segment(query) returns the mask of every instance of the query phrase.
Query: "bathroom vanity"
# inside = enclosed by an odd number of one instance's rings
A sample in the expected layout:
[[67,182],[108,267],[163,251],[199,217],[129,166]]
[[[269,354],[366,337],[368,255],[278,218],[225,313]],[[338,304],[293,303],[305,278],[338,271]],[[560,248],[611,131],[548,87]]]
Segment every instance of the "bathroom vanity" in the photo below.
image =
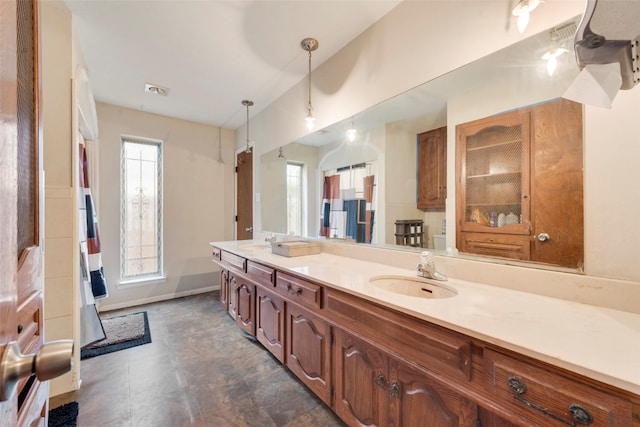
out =
[[[424,297],[407,295],[403,285],[415,279],[415,270],[343,256],[324,246],[321,254],[290,258],[274,255],[262,241],[212,242],[214,261],[221,265],[221,302],[238,326],[254,337],[349,425],[440,426],[567,426],[640,426],[640,315],[455,279],[442,282],[423,280]],[[446,289],[441,295],[432,290]]]

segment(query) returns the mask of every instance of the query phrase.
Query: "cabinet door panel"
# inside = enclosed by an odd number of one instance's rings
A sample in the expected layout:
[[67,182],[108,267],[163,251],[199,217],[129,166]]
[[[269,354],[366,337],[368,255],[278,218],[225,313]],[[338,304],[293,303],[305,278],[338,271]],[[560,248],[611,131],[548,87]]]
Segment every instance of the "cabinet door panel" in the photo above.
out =
[[256,290],[256,336],[259,342],[263,344],[281,363],[285,363],[284,339],[285,341],[285,305],[282,299],[267,291],[259,285]]
[[287,365],[292,372],[327,404],[331,406],[330,355],[331,348],[330,337],[331,329],[329,325],[305,310],[292,304],[287,304],[287,332],[286,346],[287,350],[286,359]]
[[229,272],[225,269],[220,270],[220,302],[225,309],[228,310],[229,282]]
[[237,296],[237,309],[236,322],[239,327],[250,334],[255,336],[255,285],[246,279],[243,278],[238,281]]
[[536,106],[533,111],[533,125],[535,136],[532,142],[534,154],[532,177],[532,221],[534,234],[547,233],[551,238],[544,241],[533,239],[532,260],[574,268],[581,267],[584,256],[583,169],[583,140],[582,105],[568,100],[561,100]]
[[383,387],[387,381],[387,364],[380,351],[344,332],[336,330],[335,335],[334,353],[335,373],[335,396],[334,409],[339,416],[350,425],[372,426],[385,425],[385,421],[381,418],[387,416],[387,411],[381,410],[386,403],[385,391]]
[[428,376],[401,363],[397,362],[391,364],[390,385],[390,403],[391,409],[390,413],[397,418],[391,420],[390,425],[410,427],[415,426],[451,427],[477,426],[477,409],[476,404],[462,397],[433,381]]
[[239,283],[236,275],[232,273],[229,273],[228,278],[228,306],[227,310],[229,315],[235,320],[237,315],[238,289]]

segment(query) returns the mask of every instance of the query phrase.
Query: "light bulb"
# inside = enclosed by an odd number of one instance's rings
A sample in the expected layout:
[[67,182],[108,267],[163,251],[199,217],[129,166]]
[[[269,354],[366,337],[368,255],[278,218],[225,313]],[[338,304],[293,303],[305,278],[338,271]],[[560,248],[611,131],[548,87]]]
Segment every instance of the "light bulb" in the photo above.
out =
[[546,66],[549,76],[552,76],[557,66],[557,57],[553,56],[553,57],[548,58]]
[[558,61],[557,58],[564,53],[569,51],[567,49],[561,48],[553,48],[546,52],[542,57],[542,59],[547,61],[546,66],[549,76],[553,75],[557,66]]
[[353,142],[355,139],[357,135],[357,131],[355,128],[351,128],[346,131],[346,135],[350,142]]
[[307,129],[310,131],[314,128],[315,116],[314,118],[310,111],[309,112],[305,119]]
[[528,24],[530,15],[529,16],[528,6],[523,6],[522,11],[518,17],[517,22],[517,26],[519,33],[523,33],[526,28]]
[[541,0],[521,0],[512,11],[513,15],[518,17],[517,22],[517,27],[519,32],[523,33],[527,26],[530,18],[530,14],[539,4]]

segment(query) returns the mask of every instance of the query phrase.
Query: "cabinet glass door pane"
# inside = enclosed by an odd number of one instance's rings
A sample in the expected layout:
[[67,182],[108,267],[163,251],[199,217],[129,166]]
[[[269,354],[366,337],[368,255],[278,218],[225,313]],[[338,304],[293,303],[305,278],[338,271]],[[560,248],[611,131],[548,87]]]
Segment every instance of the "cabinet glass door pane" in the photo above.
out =
[[522,215],[523,131],[521,124],[512,126],[495,126],[484,129],[473,135],[468,136],[466,142],[466,186],[465,215],[466,221],[490,227],[501,227],[506,225],[522,223]]

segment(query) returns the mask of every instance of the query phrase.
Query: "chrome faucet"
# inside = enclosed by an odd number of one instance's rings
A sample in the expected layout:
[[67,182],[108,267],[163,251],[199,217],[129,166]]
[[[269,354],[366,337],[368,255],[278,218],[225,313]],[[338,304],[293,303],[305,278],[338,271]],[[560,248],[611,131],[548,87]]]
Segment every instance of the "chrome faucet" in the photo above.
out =
[[277,237],[275,233],[269,233],[265,239],[265,241],[270,243],[274,243],[277,241]]
[[435,270],[435,265],[434,256],[431,252],[427,251],[423,251],[420,256],[420,261],[417,265],[417,276],[437,280],[442,281],[446,281],[448,280],[447,276]]

